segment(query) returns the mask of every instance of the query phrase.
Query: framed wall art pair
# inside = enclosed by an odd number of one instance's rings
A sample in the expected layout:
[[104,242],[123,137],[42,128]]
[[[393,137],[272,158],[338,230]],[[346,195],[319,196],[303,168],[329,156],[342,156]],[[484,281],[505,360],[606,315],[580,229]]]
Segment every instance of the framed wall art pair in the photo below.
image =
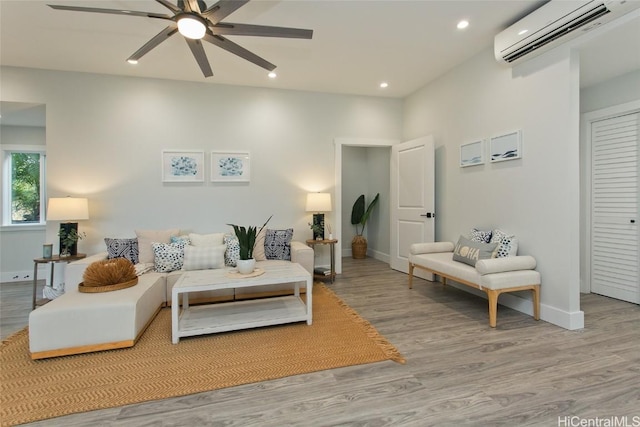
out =
[[[167,149],[162,151],[162,182],[204,182],[206,174],[205,150],[173,150]],[[210,151],[210,181],[215,182],[250,182],[251,174],[251,162],[250,153],[246,151]]]
[[[515,131],[488,138],[488,155],[490,162],[494,163],[522,158],[522,130]],[[460,145],[460,167],[465,167],[485,164],[485,151],[486,140],[482,139]]]

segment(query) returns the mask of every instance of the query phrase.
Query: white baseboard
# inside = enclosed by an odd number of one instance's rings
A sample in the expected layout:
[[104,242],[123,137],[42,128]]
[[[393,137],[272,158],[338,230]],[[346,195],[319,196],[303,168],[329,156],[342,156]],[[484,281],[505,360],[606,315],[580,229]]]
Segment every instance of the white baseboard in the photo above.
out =
[[[33,281],[33,270],[25,270],[21,271],[0,272],[0,283],[15,282],[27,281],[29,282]],[[46,280],[47,285],[50,285],[50,264],[38,264],[38,280]],[[59,282],[63,281],[64,271],[63,263],[56,263],[54,282]]]
[[[367,251],[367,256],[371,257],[384,262],[388,264],[390,263],[390,256],[391,255],[369,249]],[[350,249],[343,249],[342,254],[342,258],[348,258],[352,257],[352,250]]]
[[[0,282],[3,283],[10,282],[29,281],[33,281],[33,270],[25,270],[21,271],[0,272]],[[45,279],[49,270],[47,265],[43,264],[38,266],[38,279]]]

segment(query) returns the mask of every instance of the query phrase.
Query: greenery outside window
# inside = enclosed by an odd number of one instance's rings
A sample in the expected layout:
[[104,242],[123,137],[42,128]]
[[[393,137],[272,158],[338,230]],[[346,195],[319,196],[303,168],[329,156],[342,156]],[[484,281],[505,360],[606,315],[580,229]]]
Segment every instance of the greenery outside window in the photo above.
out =
[[44,151],[39,149],[19,149],[5,149],[3,167],[4,171],[3,182],[3,225],[37,225],[45,223],[45,171],[46,155]]

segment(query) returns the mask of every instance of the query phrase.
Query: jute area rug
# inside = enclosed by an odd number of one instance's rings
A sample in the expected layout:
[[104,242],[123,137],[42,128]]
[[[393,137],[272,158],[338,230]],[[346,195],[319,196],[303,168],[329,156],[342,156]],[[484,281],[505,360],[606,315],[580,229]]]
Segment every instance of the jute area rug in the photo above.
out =
[[405,363],[398,350],[376,331],[374,327],[323,285],[315,284],[313,292],[313,324],[300,323],[180,339],[176,346],[171,343],[171,309],[162,309],[136,345],[131,348],[34,361],[30,359],[28,347],[28,332],[26,328],[8,338],[0,347],[0,422],[3,427],[76,413],[195,393],[322,370],[387,360]]

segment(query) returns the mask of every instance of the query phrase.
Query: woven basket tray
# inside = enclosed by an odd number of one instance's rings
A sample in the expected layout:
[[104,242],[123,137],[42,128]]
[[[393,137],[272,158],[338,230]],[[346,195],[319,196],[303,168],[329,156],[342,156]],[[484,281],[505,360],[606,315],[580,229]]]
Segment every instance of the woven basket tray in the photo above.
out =
[[105,292],[114,291],[131,287],[138,283],[138,279],[137,277],[129,281],[115,284],[111,285],[99,286],[84,286],[84,283],[82,281],[78,286],[79,292],[88,293],[98,293]]

